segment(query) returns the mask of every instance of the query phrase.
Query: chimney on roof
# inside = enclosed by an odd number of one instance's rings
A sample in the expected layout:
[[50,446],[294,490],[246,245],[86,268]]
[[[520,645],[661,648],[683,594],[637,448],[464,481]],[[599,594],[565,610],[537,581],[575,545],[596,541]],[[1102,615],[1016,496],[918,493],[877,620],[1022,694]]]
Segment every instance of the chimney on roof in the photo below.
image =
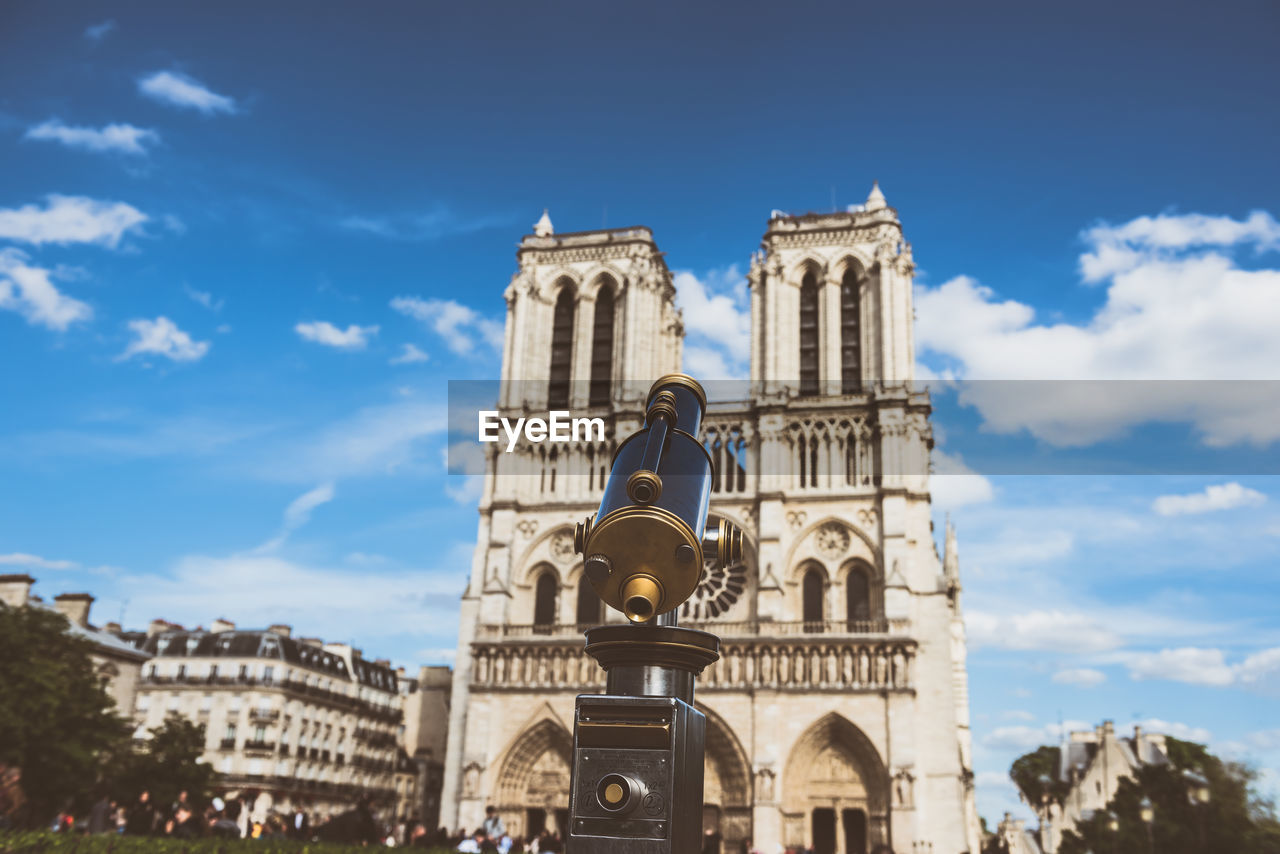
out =
[[110,621],[104,625],[104,630],[111,634],[118,635],[122,634],[123,629],[120,623],[114,621]]
[[284,637],[291,637],[291,627],[286,624],[274,624],[269,627],[269,631],[273,632]]
[[213,633],[218,633],[232,631],[236,628],[235,623],[221,617],[213,621],[210,630]]
[[92,595],[85,593],[66,593],[55,596],[55,609],[71,622],[83,628],[88,628],[90,609],[94,599]]
[[389,667],[390,663],[389,659],[381,658],[375,660],[375,665],[381,667]]
[[170,629],[172,625],[163,619],[154,619],[149,623],[147,633],[148,638]]
[[306,637],[298,639],[300,642],[308,646],[319,648],[323,648],[324,644],[321,639],[312,637]]
[[25,607],[30,597],[30,589],[36,579],[25,573],[0,575],[0,602],[7,606],[15,608]]

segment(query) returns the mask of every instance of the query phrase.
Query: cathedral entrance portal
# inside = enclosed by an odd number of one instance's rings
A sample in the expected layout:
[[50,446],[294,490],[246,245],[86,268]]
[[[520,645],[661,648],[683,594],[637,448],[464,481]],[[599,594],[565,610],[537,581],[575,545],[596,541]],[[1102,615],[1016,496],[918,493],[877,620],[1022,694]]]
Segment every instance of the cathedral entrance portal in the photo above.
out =
[[887,781],[884,767],[874,746],[861,730],[841,715],[831,713],[816,721],[797,741],[788,760],[784,781],[784,845],[814,850],[814,854],[865,854],[872,845],[887,841]]
[[567,830],[567,801],[570,778],[572,739],[569,731],[553,720],[544,718],[523,732],[507,751],[497,782],[496,806],[506,822],[510,836],[535,836],[544,828],[564,835]]

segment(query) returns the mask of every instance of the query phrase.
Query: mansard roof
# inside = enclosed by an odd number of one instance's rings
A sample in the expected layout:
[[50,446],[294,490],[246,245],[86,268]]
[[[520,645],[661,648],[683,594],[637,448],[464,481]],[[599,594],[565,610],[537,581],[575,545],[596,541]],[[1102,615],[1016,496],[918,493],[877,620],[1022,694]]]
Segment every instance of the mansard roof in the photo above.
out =
[[356,672],[350,673],[344,656],[269,630],[233,630],[214,632],[196,629],[164,631],[138,640],[138,645],[143,651],[160,658],[258,658],[279,660],[345,680],[353,680],[360,684],[390,692],[398,690],[395,672],[385,665],[367,661],[352,650],[352,669]]

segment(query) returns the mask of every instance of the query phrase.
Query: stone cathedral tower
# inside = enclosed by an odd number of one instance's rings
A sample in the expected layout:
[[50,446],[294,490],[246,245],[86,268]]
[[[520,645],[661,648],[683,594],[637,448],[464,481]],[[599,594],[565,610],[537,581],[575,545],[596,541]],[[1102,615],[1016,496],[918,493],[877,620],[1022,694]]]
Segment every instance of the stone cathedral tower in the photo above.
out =
[[[742,565],[708,573],[681,613],[681,623],[713,630],[722,638],[722,659],[699,679],[696,701],[708,717],[704,825],[719,831],[729,854],[747,840],[768,853],[779,845],[812,847],[819,854],[864,854],[882,842],[901,852],[978,852],[978,824],[973,798],[964,635],[955,537],[948,525],[944,560],[934,547],[927,467],[932,442],[927,394],[911,387],[913,363],[912,259],[896,214],[876,186],[865,204],[840,213],[772,216],[749,273],[752,326],[750,399],[712,403],[703,436],[717,468],[712,509],[744,529],[747,555]],[[566,812],[574,697],[603,687],[603,675],[583,653],[582,628],[623,616],[602,610],[573,551],[572,526],[598,506],[615,440],[640,427],[644,394],[654,377],[679,369],[682,329],[670,274],[648,228],[555,234],[546,214],[517,250],[519,269],[508,289],[502,406],[535,415],[557,408],[606,419],[610,444],[542,444],[488,456],[476,549],[461,614],[441,818],[450,828],[479,826],[488,803],[497,806],[513,836],[563,828]]]

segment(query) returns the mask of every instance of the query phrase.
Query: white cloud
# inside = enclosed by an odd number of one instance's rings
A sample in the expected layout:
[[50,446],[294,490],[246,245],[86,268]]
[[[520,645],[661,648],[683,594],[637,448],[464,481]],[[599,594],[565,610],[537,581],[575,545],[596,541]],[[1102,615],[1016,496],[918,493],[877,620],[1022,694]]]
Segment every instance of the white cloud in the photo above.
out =
[[684,372],[701,380],[741,379],[742,372],[730,366],[723,352],[706,346],[686,345],[682,353],[682,368]]
[[480,340],[495,350],[501,349],[503,341],[503,325],[481,315],[473,309],[452,300],[430,299],[408,296],[401,296],[393,299],[390,304],[395,311],[424,323],[444,340],[447,347],[456,354],[463,356],[472,355]]
[[1024,710],[1007,710],[1001,713],[1002,718],[1007,720],[1034,721],[1036,717],[1031,713]]
[[932,452],[933,471],[930,477],[930,491],[934,508],[949,510],[971,504],[988,502],[994,499],[994,489],[991,482],[986,477],[972,472],[958,456],[948,455],[936,446]]
[[1270,682],[1280,674],[1280,648],[1265,649],[1249,655],[1235,664],[1228,663],[1224,651],[1215,648],[1181,647],[1160,650],[1156,652],[1126,653],[1116,657],[1128,666],[1131,678],[1138,681],[1157,679],[1212,686],[1242,685],[1257,686]]
[[188,333],[180,329],[174,322],[163,316],[159,316],[153,320],[141,318],[128,321],[128,327],[134,334],[135,338],[116,360],[125,360],[138,355],[153,354],[163,356],[173,361],[196,361],[203,357],[210,348],[209,342],[194,341]]
[[[963,381],[961,402],[979,408],[988,428],[1001,432],[1025,431],[1058,445],[1080,445],[1118,436],[1134,425],[1151,421],[1190,422],[1203,433],[1206,443],[1267,442],[1280,438],[1280,416],[1273,396],[1259,395],[1248,383],[1202,382],[1193,386],[1166,382],[1105,383],[1109,380],[1274,380],[1280,370],[1280,298],[1280,268],[1244,269],[1235,262],[1233,252],[1251,247],[1258,253],[1280,250],[1280,227],[1269,214],[1256,213],[1243,220],[1197,215],[1145,217],[1120,226],[1099,225],[1083,233],[1087,248],[1081,259],[1082,276],[1089,282],[1107,281],[1105,302],[1084,322],[1036,322],[1036,312],[1026,304],[998,298],[993,290],[964,275],[916,292],[917,342],[923,362],[940,361]],[[1098,381],[1021,383],[983,382],[989,380]]]
[[401,354],[388,361],[391,365],[413,364],[425,362],[429,360],[429,356],[415,345],[411,343],[404,343]]
[[5,555],[0,555],[0,565],[28,566],[42,569],[59,570],[75,569],[80,565],[73,561],[48,559],[37,555],[22,553],[13,553]]
[[15,209],[11,208],[0,209],[0,237],[40,245],[47,243],[59,244],[86,243],[116,248],[125,234],[135,230],[149,219],[146,215],[127,203],[99,201],[85,197],[49,194],[43,208],[30,204]]
[[1080,687],[1094,687],[1106,681],[1106,675],[1102,671],[1088,668],[1071,668],[1058,671],[1052,677],[1053,683],[1073,685]]
[[1180,722],[1174,722],[1156,718],[1148,718],[1122,727],[1122,731],[1132,731],[1134,724],[1141,726],[1145,732],[1168,735],[1181,740],[1202,743],[1207,743],[1213,738],[1210,731],[1202,727],[1193,726]]
[[1152,506],[1155,512],[1163,516],[1169,516],[1197,514],[1249,506],[1257,506],[1266,502],[1266,496],[1262,493],[1234,482],[1224,484],[1207,486],[1202,492],[1180,495],[1163,495],[1155,499]]
[[1266,211],[1254,211],[1246,219],[1238,221],[1227,217],[1198,214],[1143,216],[1119,226],[1103,223],[1086,230],[1083,236],[1092,249],[1080,258],[1081,272],[1086,282],[1098,282],[1132,270],[1151,257],[1174,258],[1183,251],[1206,246],[1227,247],[1243,244],[1255,246],[1259,252],[1280,249],[1280,224]]
[[444,205],[438,205],[426,212],[404,213],[387,216],[368,216],[354,215],[343,218],[339,223],[342,228],[352,231],[365,233],[392,240],[417,241],[434,240],[450,235],[470,233],[481,230],[506,225],[511,222],[511,217],[490,215],[466,218],[458,215]]
[[[237,554],[228,556],[193,555],[184,557],[163,574],[127,577],[118,584],[122,595],[130,600],[130,611],[144,619],[162,618],[190,625],[204,623],[217,614],[232,615],[240,625],[260,627],[279,622],[291,623],[299,634],[336,634],[343,640],[377,639],[406,634],[416,636],[435,646],[446,646],[457,636],[457,598],[465,581],[452,564],[446,569],[371,572],[367,567],[345,568],[307,565],[269,554]],[[457,549],[445,549],[442,558],[455,559]]]
[[746,280],[735,264],[725,268],[711,271],[700,278],[690,271],[677,271],[673,276],[677,307],[681,310],[686,336],[694,343],[685,350],[685,369],[702,379],[745,379],[749,371],[751,328],[749,297]]
[[284,525],[290,530],[295,530],[308,522],[314,509],[333,500],[336,494],[335,485],[331,482],[316,487],[295,499],[286,509],[284,517]]
[[184,291],[191,300],[216,313],[220,311],[224,304],[224,300],[220,299],[215,300],[211,293],[198,290],[184,284]]
[[1065,721],[1061,724],[1048,724],[1040,727],[1020,725],[1013,725],[996,728],[981,738],[982,745],[993,749],[1022,752],[1029,751],[1044,745],[1055,745],[1059,743],[1063,734],[1075,731],[1091,731],[1092,727],[1085,721]]
[[274,537],[252,551],[257,554],[273,551],[279,548],[288,539],[289,535],[309,522],[312,512],[318,507],[333,500],[337,494],[334,482],[326,482],[304,493],[290,503],[285,511],[281,531]]
[[95,42],[100,41],[104,38],[116,28],[116,22],[112,19],[108,19],[98,24],[87,27],[84,32],[84,37]]
[[26,139],[56,141],[68,147],[95,152],[117,152],[135,155],[145,155],[149,153],[146,145],[158,143],[160,137],[155,131],[134,126],[130,124],[110,124],[100,128],[68,126],[56,118],[30,128],[24,135]]
[[457,504],[464,505],[474,504],[481,496],[483,489],[484,479],[482,475],[453,475],[449,481],[457,481],[461,478],[460,482],[451,482],[446,484],[445,491]]
[[428,470],[439,474],[438,455],[431,452],[434,447],[427,440],[444,433],[447,425],[446,408],[442,402],[430,404],[404,401],[388,405],[367,407],[313,434],[295,435],[285,447],[271,447],[262,456],[251,461],[250,472],[254,475],[290,481],[315,481],[395,473],[408,470]]
[[168,71],[157,71],[138,81],[139,91],[144,95],[160,103],[179,107],[195,109],[207,115],[215,113],[235,113],[236,106],[233,98],[213,92],[203,84],[187,75]]
[[66,330],[71,324],[91,319],[93,312],[87,304],[61,293],[52,281],[53,271],[28,265],[28,255],[16,249],[0,249],[0,308],[19,312],[29,323],[60,331]]
[[1121,637],[1090,616],[1082,613],[1056,610],[1035,610],[1007,615],[971,610],[966,616],[966,629],[973,647],[985,646],[1017,650],[1047,650],[1059,652],[1099,652],[1118,648],[1122,642]]
[[294,327],[297,334],[307,340],[344,350],[363,350],[367,345],[369,337],[377,334],[380,328],[376,325],[368,326],[349,325],[345,331],[326,321],[300,323]]

